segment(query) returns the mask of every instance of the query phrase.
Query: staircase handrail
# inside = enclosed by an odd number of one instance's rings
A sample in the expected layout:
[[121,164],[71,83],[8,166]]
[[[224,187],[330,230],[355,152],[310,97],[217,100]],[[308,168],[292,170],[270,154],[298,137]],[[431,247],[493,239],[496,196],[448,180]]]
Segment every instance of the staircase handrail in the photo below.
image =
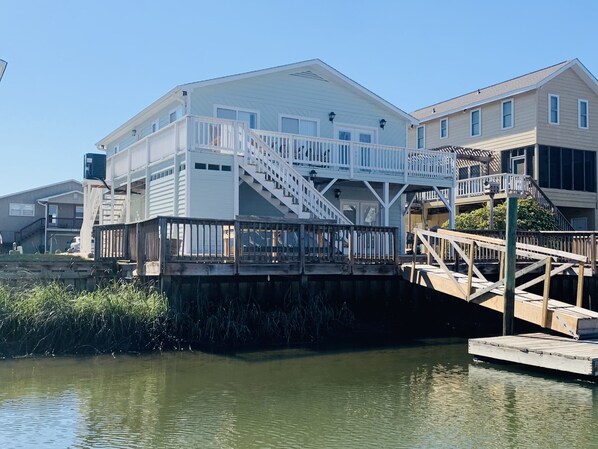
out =
[[20,243],[25,240],[32,235],[41,230],[45,229],[45,217],[42,217],[27,225],[22,228],[16,233],[18,237],[14,240]]
[[255,164],[258,170],[263,172],[269,179],[280,185],[284,192],[290,194],[297,199],[301,208],[306,208],[320,218],[335,220],[338,224],[353,224],[349,219],[309,182],[286,161],[266,144],[257,133],[243,125],[244,146],[246,162]]
[[531,176],[527,176],[526,179],[528,186],[527,193],[531,195],[538,204],[545,209],[550,210],[554,215],[561,230],[566,231],[573,231],[575,230],[570,222],[566,217],[548,197],[535,180]]

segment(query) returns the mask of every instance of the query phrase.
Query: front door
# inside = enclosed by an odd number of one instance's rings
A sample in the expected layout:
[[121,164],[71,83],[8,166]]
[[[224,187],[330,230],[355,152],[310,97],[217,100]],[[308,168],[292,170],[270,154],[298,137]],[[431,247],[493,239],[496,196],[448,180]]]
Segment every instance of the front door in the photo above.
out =
[[[346,126],[339,126],[337,129],[337,136],[339,140],[349,141],[358,143],[367,144],[362,146],[356,145],[358,149],[355,162],[358,169],[369,170],[371,162],[370,157],[370,144],[374,143],[375,139],[375,131],[356,127]],[[350,159],[349,158],[350,145],[341,146],[340,157],[341,164],[349,164]]]
[[376,202],[353,201],[349,200],[347,201],[341,201],[341,209],[344,215],[356,225],[371,226],[377,226],[380,222],[380,205]]

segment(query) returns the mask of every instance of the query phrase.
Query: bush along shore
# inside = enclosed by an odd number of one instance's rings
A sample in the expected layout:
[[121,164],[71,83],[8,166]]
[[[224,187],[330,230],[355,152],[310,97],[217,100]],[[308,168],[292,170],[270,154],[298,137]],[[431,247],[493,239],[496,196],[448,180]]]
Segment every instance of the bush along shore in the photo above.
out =
[[291,294],[290,290],[276,307],[266,306],[251,298],[225,298],[219,301],[199,297],[194,299],[193,312],[175,314],[170,308],[168,298],[152,286],[120,281],[98,287],[93,291],[77,291],[60,283],[36,284],[12,286],[0,284],[0,357],[39,355],[87,354],[193,349],[228,350],[259,346],[272,346],[305,342],[316,342],[323,337],[348,330],[355,319],[346,304],[331,305],[321,294],[311,295]]

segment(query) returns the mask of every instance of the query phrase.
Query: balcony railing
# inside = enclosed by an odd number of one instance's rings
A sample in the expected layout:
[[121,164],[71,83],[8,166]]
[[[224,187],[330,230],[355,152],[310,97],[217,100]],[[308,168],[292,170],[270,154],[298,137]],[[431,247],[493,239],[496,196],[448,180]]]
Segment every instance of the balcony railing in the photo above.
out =
[[[528,191],[529,183],[526,175],[508,174],[496,174],[460,180],[457,181],[457,198],[466,198],[486,195],[485,188],[485,183],[497,183],[499,194],[513,193],[524,194]],[[421,199],[425,201],[436,201],[440,199],[435,191],[421,192]],[[448,194],[448,189],[440,189],[441,193],[446,197]]]
[[[246,130],[254,136],[264,141],[269,147],[296,167],[307,166],[332,170],[349,179],[358,174],[379,174],[393,176],[404,175],[407,181],[409,178],[454,181],[456,170],[456,156],[452,154],[435,151],[407,149],[406,148],[305,136],[257,130]],[[248,141],[242,137],[246,127],[243,123],[207,117],[187,116],[131,145],[107,159],[107,174],[109,178],[121,177],[164,159],[186,149],[203,148],[228,153],[236,152],[241,156],[245,154],[244,146]]]
[[71,218],[53,217],[49,217],[47,223],[47,228],[58,229],[80,229],[82,225],[83,219],[81,218]]

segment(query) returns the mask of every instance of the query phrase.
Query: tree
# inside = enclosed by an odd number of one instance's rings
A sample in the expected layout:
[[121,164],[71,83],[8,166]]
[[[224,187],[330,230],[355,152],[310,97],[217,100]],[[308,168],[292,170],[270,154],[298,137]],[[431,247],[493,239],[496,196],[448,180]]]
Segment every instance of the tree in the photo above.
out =
[[[517,229],[523,231],[536,231],[559,230],[558,222],[552,213],[548,210],[542,207],[530,197],[529,199],[519,199],[518,204]],[[489,229],[489,209],[486,204],[483,207],[467,213],[458,214],[455,218],[455,229],[462,230],[485,230]],[[504,230],[506,226],[506,202],[498,205],[494,208],[494,228],[497,230]],[[443,224],[443,227],[448,227],[448,221]]]

